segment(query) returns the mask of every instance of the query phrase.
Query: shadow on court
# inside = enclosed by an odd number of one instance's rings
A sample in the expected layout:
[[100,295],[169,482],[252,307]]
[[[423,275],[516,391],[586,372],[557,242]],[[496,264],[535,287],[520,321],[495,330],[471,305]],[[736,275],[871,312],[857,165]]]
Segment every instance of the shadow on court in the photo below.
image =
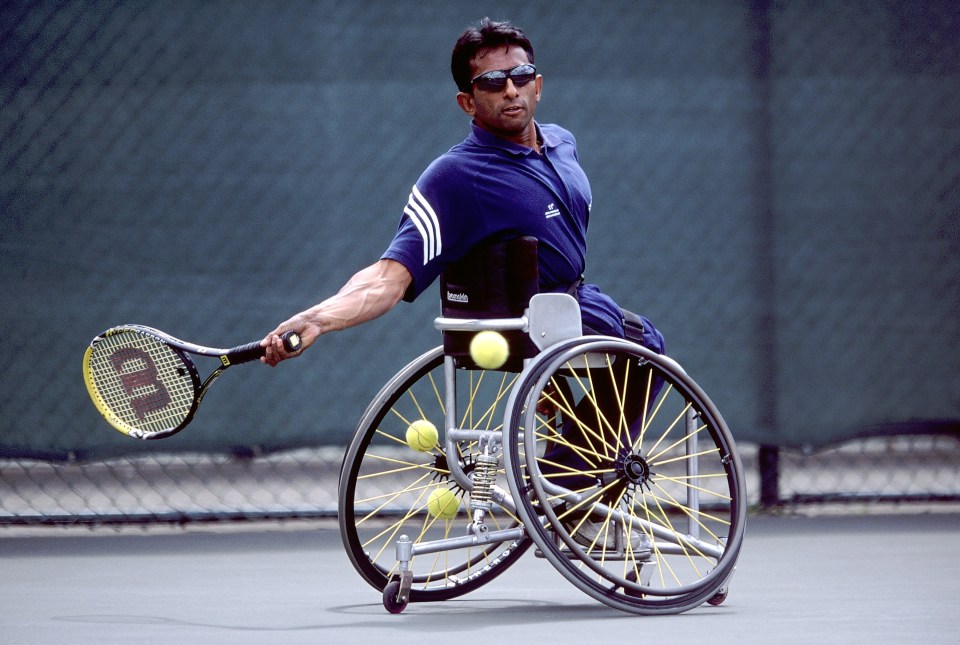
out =
[[846,517],[752,517],[728,601],[720,607],[704,606],[679,616],[633,617],[599,604],[569,584],[548,563],[529,552],[505,574],[465,597],[435,604],[411,604],[402,615],[386,614],[378,594],[353,571],[334,528],[299,525],[168,531],[131,529],[121,532],[50,529],[27,536],[0,530],[0,643],[124,642],[239,643],[416,643],[476,639],[517,642],[590,643],[618,641],[744,643],[955,643],[960,629],[960,613],[953,608],[960,557],[960,514],[925,514]]

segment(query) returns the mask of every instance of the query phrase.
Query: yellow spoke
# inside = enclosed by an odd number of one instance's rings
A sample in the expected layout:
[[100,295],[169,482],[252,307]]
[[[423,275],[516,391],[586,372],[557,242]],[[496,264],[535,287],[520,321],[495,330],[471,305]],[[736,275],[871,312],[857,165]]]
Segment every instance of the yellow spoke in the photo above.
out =
[[[395,499],[400,494],[413,492],[432,487],[437,485],[435,483],[431,482],[420,486],[408,486],[403,489],[404,490],[391,492],[355,500],[354,505],[358,504],[371,503],[378,500],[390,498]],[[418,483],[423,480],[422,476],[421,479],[413,483]]]
[[[607,430],[612,434],[613,430],[608,421],[600,413],[599,407],[593,394],[593,383],[592,368],[586,367],[586,381],[591,386],[584,385],[584,380],[575,370],[573,380],[579,385],[584,395],[584,400],[591,402],[593,410],[596,412],[597,422],[600,427],[605,426]],[[599,450],[594,446],[591,437],[595,438],[603,447],[607,445],[606,439],[592,427],[580,420],[579,416],[575,414],[573,410],[568,408],[564,411],[569,417],[580,429],[584,431],[584,439],[590,444],[589,448],[599,454]]]
[[[730,496],[718,491],[713,490],[697,485],[689,483],[688,479],[694,479],[694,477],[687,477],[679,478],[664,476],[659,476],[652,481],[659,487],[661,482],[671,482],[687,489],[695,490],[718,498],[725,501],[733,501]],[[709,478],[726,477],[723,473],[711,475],[701,475],[695,477],[697,478]]]
[[679,501],[663,488],[658,485],[656,487],[665,495],[665,499],[652,494],[648,496],[668,503],[671,507],[676,508],[695,521],[715,539],[719,539],[719,537],[713,534],[709,527],[701,522],[699,518],[705,518],[726,526],[730,525],[731,521],[702,510],[693,511],[686,504]]
[[[681,538],[682,533],[677,530],[673,525],[659,501],[655,496],[654,498],[659,514],[659,523],[670,530],[673,534],[678,536],[677,544],[682,547],[685,555],[692,565],[697,574],[701,575],[695,563],[693,563]],[[669,559],[663,556],[661,552],[657,550],[658,556],[658,560],[663,566],[657,567],[660,577],[661,586],[666,586],[666,580],[664,576],[664,567],[678,586],[682,584],[680,578],[674,569]]]
[[398,444],[409,448],[409,446],[406,442],[405,438],[400,438],[394,435],[384,431],[378,427],[375,431],[375,434],[385,438]]
[[541,473],[541,476],[548,479],[567,476],[569,474],[580,475],[598,475],[615,472],[613,468],[603,469],[597,469],[587,470],[575,468],[561,463],[548,460],[542,458],[538,458],[538,463],[543,464],[550,465],[565,471],[565,473],[555,473],[545,474]]
[[[590,495],[574,505],[557,517],[561,522],[572,513],[578,510],[586,510],[593,501],[599,498],[601,491],[597,490]],[[589,518],[589,513],[585,513],[580,520],[569,532],[571,535],[577,532],[585,521]],[[550,501],[563,500],[562,496],[550,497]],[[579,491],[571,491],[578,493],[584,492],[588,489],[583,489]]]
[[633,452],[638,453],[641,445],[642,446],[648,425],[647,421],[649,412],[650,396],[652,388],[653,370],[647,370],[647,379],[644,396],[644,403],[643,412],[641,416],[640,424],[641,430],[635,444],[632,447]]
[[446,413],[444,397],[440,392],[440,388],[437,384],[432,371],[430,372],[428,378],[438,405],[441,416],[445,417]]
[[619,454],[623,446],[622,436],[625,437],[629,436],[629,430],[625,410],[625,402],[626,392],[628,392],[629,378],[631,362],[627,362],[624,374],[622,394],[618,385],[609,354],[607,356],[608,369],[612,386],[619,410],[619,419],[618,428],[614,435],[616,442],[616,450],[614,455]]
[[357,481],[362,480],[379,478],[387,476],[395,476],[402,473],[414,471],[423,470],[439,475],[443,474],[447,474],[447,471],[441,471],[437,469],[432,465],[424,464],[412,464],[388,470],[380,470],[376,472],[357,476]]
[[[601,460],[605,457],[591,450],[574,444],[561,435],[544,435],[536,431],[535,437],[561,445],[568,447],[581,457],[591,466],[598,466],[597,461]],[[592,459],[589,457],[596,457],[596,459]]]
[[[664,404],[673,388],[672,384],[668,384],[665,390],[659,395],[657,403],[653,411],[645,422],[641,434],[643,436],[645,435],[653,421],[659,414],[661,408]],[[662,436],[661,438],[653,448],[662,440]]]
[[365,548],[390,532],[390,535],[384,542],[377,554],[369,558],[371,562],[376,562],[383,554],[387,547],[395,541],[397,534],[407,521],[423,508],[422,502],[425,491],[422,490],[416,501],[397,522],[387,526],[384,530],[372,537],[362,545]]
[[[591,489],[595,490],[587,497],[568,509],[557,517],[561,520],[565,518],[578,509],[585,509],[587,505],[601,498],[603,494],[618,484],[620,482],[614,481],[597,490],[592,486],[576,491],[570,491],[576,493],[581,493]],[[585,512],[584,516],[577,525],[570,533],[575,533],[588,518],[590,514]],[[619,499],[607,506],[611,509],[619,503]],[[551,500],[562,499],[562,497],[555,496],[550,498]],[[606,521],[609,521],[609,515]]]
[[379,455],[373,453],[369,453],[365,456],[373,460],[400,465],[401,467],[396,469],[379,471],[362,475],[358,475],[357,479],[366,479],[384,476],[412,470],[427,470],[434,473],[441,474],[449,474],[449,470],[437,468],[434,463],[424,464],[420,464],[400,459]]
[[[651,454],[648,452],[647,460],[652,463],[659,457],[684,443],[690,438],[695,436],[708,427],[706,425],[702,425],[692,432],[682,434],[682,436],[673,443],[656,454]],[[689,409],[689,404],[686,408]],[[685,408],[684,415],[686,412]]]
[[[406,489],[401,489],[386,496],[386,501],[362,517],[360,520],[354,523],[358,526],[370,518],[375,516],[378,514],[391,503],[407,492]],[[413,484],[418,484],[428,476],[424,475]],[[359,500],[362,504],[362,500]]]
[[669,476],[660,474],[656,474],[660,479],[681,482],[689,480],[719,478],[726,478],[726,473],[720,472],[713,473],[705,473],[694,475],[677,475]]
[[489,372],[481,371],[474,382],[474,373],[471,371],[471,381],[467,408],[464,412],[461,419],[461,427],[478,427],[486,423],[489,431],[497,416],[496,412],[504,397],[508,395],[517,376],[504,372],[502,376],[500,383],[497,387],[497,394],[494,399],[481,414],[478,421],[472,421],[474,414],[474,402],[479,399],[478,394],[485,376]]
[[[587,456],[592,455],[602,460],[610,458],[609,442],[591,426],[582,421],[576,413],[573,402],[567,400],[562,388],[555,384],[555,379],[552,378],[554,392],[560,395],[561,399],[557,399],[548,391],[541,394],[540,401],[546,401],[555,406],[557,412],[561,412],[584,432],[584,437],[589,445],[588,447],[578,446],[568,442],[563,444],[573,449],[592,465],[596,465],[595,461]],[[599,414],[598,406],[588,390],[582,383],[579,377],[576,377],[585,393],[585,398],[594,402],[593,408],[597,411],[598,424],[606,427],[612,432],[609,422]],[[550,429],[551,433],[546,436],[541,434],[537,435],[549,441],[561,441],[563,436],[545,420],[539,420],[539,425]],[[601,444],[604,449],[602,455],[594,445],[591,437]],[[620,440],[617,436],[618,445]]]
[[654,452],[664,440],[674,429],[681,419],[684,419],[687,411],[692,405],[688,402],[686,406],[681,411],[673,421],[663,430],[655,443],[647,452],[648,455],[653,454]]
[[652,543],[652,537],[639,522],[640,518],[635,515],[634,510],[637,506],[637,501],[636,490],[631,492],[631,499],[629,509],[628,519],[625,526],[626,544],[626,553],[628,557],[624,559],[625,564],[624,571],[624,576],[626,576],[626,569],[630,562],[633,561],[633,569],[639,582],[640,577],[640,566],[641,562],[638,561],[630,538],[635,526],[637,530],[642,532]]
[[[412,541],[417,542],[424,541],[428,532],[436,523],[440,518],[434,516],[428,512],[424,516],[419,535]],[[438,564],[441,558],[441,556],[446,563],[450,553],[445,551],[437,553],[432,566],[428,567],[429,574],[423,584],[424,589],[429,585],[434,575],[438,573]],[[443,539],[450,537],[453,526],[452,521],[444,519]],[[441,578],[447,577],[445,572],[449,571],[449,566],[445,564],[444,566],[439,568],[442,574]],[[411,567],[416,560],[416,555],[410,561]],[[421,506],[419,510],[424,510]]]
[[668,459],[664,459],[656,462],[650,461],[650,467],[658,467],[666,464],[675,463],[679,461],[687,461],[695,458],[718,453],[719,449],[718,446],[695,453],[681,455]]

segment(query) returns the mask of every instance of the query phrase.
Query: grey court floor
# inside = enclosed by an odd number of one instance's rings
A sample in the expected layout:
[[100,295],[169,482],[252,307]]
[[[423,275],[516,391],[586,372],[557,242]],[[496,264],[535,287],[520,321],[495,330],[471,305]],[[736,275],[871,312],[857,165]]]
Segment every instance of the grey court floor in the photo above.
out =
[[401,616],[385,613],[378,593],[363,582],[348,563],[335,527],[298,525],[252,530],[197,528],[172,531],[51,531],[23,535],[0,530],[0,644],[133,643],[376,643],[641,643],[960,643],[960,581],[960,514],[884,515],[880,516],[752,517],[728,603],[667,617],[635,617],[604,607],[570,585],[546,562],[529,553],[503,575],[466,597],[437,604],[411,604]]

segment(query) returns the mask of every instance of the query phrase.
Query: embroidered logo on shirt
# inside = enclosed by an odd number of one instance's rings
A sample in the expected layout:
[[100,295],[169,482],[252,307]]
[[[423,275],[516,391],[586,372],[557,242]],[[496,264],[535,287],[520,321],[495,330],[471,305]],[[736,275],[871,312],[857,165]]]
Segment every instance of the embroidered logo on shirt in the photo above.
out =
[[547,211],[544,213],[546,220],[560,215],[560,210],[556,207],[554,203],[550,203],[547,207]]
[[469,296],[465,293],[458,293],[447,291],[447,300],[451,302],[469,303]]

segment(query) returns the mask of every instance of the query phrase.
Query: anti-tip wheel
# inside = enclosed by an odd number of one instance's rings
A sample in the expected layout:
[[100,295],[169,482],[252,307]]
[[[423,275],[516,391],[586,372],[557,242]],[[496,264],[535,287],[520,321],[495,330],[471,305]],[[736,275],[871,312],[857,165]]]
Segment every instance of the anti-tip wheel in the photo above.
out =
[[728,588],[725,586],[718,590],[717,593],[707,600],[707,603],[713,606],[718,606],[722,604],[726,599],[728,595]]

